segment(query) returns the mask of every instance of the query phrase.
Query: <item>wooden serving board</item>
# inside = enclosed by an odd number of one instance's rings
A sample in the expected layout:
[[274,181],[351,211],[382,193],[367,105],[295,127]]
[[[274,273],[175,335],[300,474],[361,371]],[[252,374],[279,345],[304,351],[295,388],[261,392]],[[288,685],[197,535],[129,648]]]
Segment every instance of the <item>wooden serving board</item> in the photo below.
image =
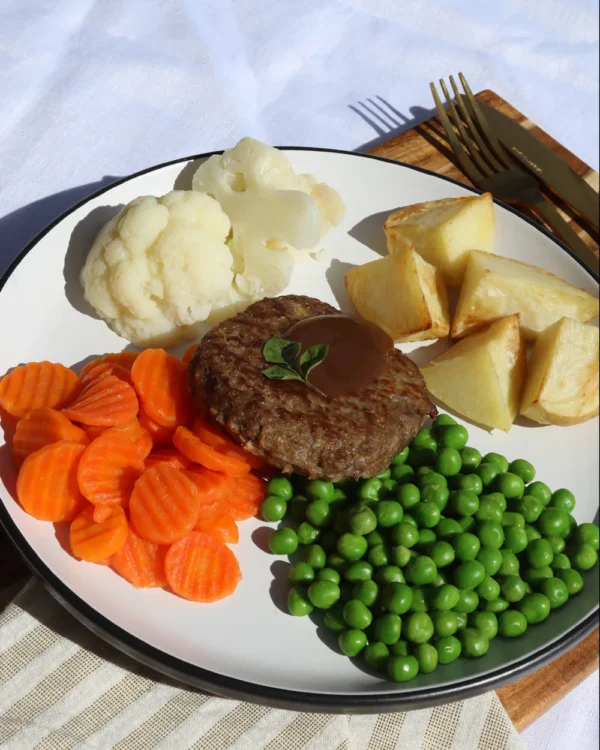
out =
[[[593,633],[564,655],[536,672],[498,690],[497,694],[518,730],[524,729],[598,668],[599,662],[599,632],[597,628]],[[372,154],[424,168],[468,185],[473,185],[459,169],[455,158],[449,147],[444,131],[437,117],[434,117],[368,150]],[[493,107],[525,127],[562,158],[598,192],[600,175],[532,122],[494,92],[487,90],[475,95],[478,99]],[[591,229],[550,190],[545,190],[546,195],[559,210],[590,248],[598,255],[599,249],[599,236]],[[532,218],[537,219],[534,214],[524,211]],[[373,118],[381,120],[372,110]]]

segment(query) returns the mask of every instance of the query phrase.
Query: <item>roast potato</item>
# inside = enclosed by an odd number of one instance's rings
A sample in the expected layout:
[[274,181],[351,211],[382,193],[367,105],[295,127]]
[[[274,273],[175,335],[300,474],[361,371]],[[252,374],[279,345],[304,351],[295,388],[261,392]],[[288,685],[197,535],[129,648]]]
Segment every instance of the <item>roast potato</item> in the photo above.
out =
[[388,256],[351,269],[345,276],[345,282],[351,300],[362,317],[378,325],[396,342],[418,341],[448,336],[450,325],[447,291],[439,270],[421,258],[412,247],[407,246]]
[[599,328],[583,324],[565,316],[540,334],[533,348],[522,397],[520,410],[523,415],[542,424],[571,425],[591,419],[599,414]]
[[428,388],[434,397],[454,411],[472,421],[489,428],[497,428],[508,431],[518,413],[522,388],[525,375],[525,345],[520,334],[519,315],[515,314],[492,323],[489,327],[458,342],[447,351],[434,359],[421,370]]

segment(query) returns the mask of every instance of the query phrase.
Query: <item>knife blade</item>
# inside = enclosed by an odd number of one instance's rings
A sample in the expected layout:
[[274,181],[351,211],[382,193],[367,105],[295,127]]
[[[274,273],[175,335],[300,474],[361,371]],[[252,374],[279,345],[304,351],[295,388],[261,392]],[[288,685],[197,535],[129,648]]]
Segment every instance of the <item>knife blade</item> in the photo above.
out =
[[600,198],[594,189],[563,160],[527,130],[516,122],[484,102],[477,102],[495,135],[517,160],[530,170],[539,180],[550,187],[568,204],[584,217],[596,230],[600,229]]

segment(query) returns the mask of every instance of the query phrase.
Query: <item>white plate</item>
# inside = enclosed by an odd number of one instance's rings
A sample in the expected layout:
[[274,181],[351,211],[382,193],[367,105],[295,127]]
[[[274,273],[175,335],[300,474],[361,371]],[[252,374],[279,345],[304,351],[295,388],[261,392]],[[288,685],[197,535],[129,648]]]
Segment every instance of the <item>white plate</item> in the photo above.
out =
[[[485,659],[460,661],[417,679],[405,687],[380,680],[324,645],[327,638],[309,618],[298,619],[285,615],[280,608],[286,585],[278,579],[284,566],[257,546],[263,524],[255,519],[242,523],[236,550],[244,577],[234,596],[218,604],[201,605],[188,602],[162,590],[138,591],[106,567],[79,562],[63,551],[51,524],[40,522],[25,514],[11,496],[15,474],[0,436],[0,516],[5,527],[28,560],[64,604],[94,630],[128,652],[166,672],[219,691],[261,701],[316,709],[383,710],[396,706],[419,705],[473,693],[506,680],[551,658],[589,630],[598,603],[597,567],[585,592],[523,638],[509,643],[495,639]],[[76,366],[98,354],[124,349],[128,343],[111,332],[103,322],[89,315],[78,284],[79,270],[96,231],[123,204],[142,194],[162,195],[192,175],[184,160],[146,170],[98,193],[63,216],[30,245],[2,281],[0,297],[1,330],[0,373],[22,362],[46,359]],[[311,259],[296,269],[287,292],[307,294],[349,310],[343,279],[345,271],[386,251],[382,222],[397,207],[426,200],[471,194],[469,190],[439,176],[386,160],[351,153],[291,149],[288,154],[296,171],[311,173],[339,190],[348,208],[343,223],[326,238],[327,258],[322,264]],[[515,425],[509,434],[490,434],[469,424],[470,442],[484,453],[493,450],[512,458],[525,457],[538,468],[538,477],[554,488],[569,487],[577,497],[576,519],[581,522],[594,519],[598,506],[598,422],[594,421],[568,428]],[[597,295],[597,285],[588,272],[551,237],[511,210],[496,204],[495,252],[540,266]],[[421,365],[446,344],[428,343],[402,347]]]

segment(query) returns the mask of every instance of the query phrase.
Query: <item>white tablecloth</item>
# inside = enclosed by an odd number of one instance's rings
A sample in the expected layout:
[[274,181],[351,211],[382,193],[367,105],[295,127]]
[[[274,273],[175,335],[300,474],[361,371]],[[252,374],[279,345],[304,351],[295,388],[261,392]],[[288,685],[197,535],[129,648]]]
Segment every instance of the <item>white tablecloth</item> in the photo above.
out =
[[[114,178],[162,161],[232,145],[246,133],[278,145],[307,145],[355,149],[425,118],[432,107],[428,82],[464,70],[474,90],[493,88],[596,169],[598,165],[598,9],[596,0],[507,0],[491,4],[461,0],[0,0],[0,274],[27,241],[60,212]],[[598,687],[597,674],[524,733],[531,749],[576,747],[581,750],[598,747]],[[362,106],[379,95],[404,116],[379,119]]]

